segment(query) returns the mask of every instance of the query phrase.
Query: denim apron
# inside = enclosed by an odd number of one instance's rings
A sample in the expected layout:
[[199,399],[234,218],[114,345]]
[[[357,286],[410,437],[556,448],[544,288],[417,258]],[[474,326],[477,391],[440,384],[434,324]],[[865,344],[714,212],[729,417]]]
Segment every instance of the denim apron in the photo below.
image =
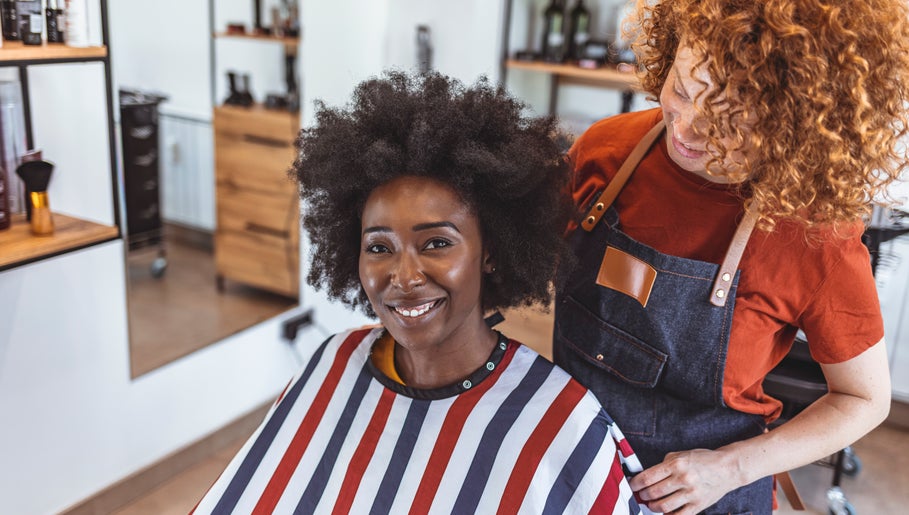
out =
[[[665,130],[662,121],[640,141],[601,196],[593,204],[571,241],[578,263],[565,286],[557,291],[554,332],[554,361],[594,393],[625,434],[646,469],[661,462],[668,452],[701,448],[712,449],[761,434],[766,428],[762,417],[733,410],[725,405],[722,394],[727,347],[739,276],[738,263],[756,219],[755,210],[749,209],[737,230],[722,265],[667,255],[632,239],[621,231],[617,212],[611,204],[643,156]],[[767,477],[729,493],[703,513],[710,514],[772,514],[772,479]]]

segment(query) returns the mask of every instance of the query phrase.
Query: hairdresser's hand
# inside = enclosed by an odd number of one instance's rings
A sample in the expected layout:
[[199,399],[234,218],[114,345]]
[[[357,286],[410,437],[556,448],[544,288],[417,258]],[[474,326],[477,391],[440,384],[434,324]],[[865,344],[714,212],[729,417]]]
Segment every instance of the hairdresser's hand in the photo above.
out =
[[629,481],[631,487],[651,510],[676,515],[695,515],[716,502],[728,492],[740,486],[737,481],[736,467],[732,464],[731,457],[728,452],[698,449],[690,451],[669,453],[662,463],[649,468],[638,474]]

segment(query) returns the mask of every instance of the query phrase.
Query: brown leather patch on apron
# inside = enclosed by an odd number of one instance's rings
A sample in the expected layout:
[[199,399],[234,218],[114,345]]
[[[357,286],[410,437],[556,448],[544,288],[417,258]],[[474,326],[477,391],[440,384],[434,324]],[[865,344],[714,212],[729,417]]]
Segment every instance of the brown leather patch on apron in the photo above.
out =
[[638,301],[645,308],[657,275],[657,271],[647,263],[633,256],[613,247],[607,247],[597,277],[597,284],[620,292],[630,296]]

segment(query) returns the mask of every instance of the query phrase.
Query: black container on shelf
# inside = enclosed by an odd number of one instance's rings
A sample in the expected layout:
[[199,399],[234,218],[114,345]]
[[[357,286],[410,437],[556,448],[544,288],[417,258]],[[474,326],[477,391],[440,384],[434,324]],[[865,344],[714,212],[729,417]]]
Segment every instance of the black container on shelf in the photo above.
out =
[[564,61],[566,48],[565,41],[565,9],[563,0],[552,0],[544,11],[544,18],[542,44],[542,49],[541,53],[543,60],[550,62],[560,62]]
[[0,17],[2,17],[2,31],[4,39],[15,41],[20,40],[19,27],[16,4],[16,0],[0,0]]
[[15,3],[17,20],[19,25],[18,34],[23,43],[29,45],[41,45],[44,21],[40,0],[17,0]]
[[577,2],[571,10],[569,14],[568,27],[568,48],[567,55],[569,59],[576,60],[581,58],[585,47],[590,38],[590,29],[591,15],[589,10],[584,4],[584,0],[577,0]]
[[47,43],[64,43],[64,24],[65,26],[64,12],[60,5],[65,0],[47,0],[47,6],[45,10],[47,38]]
[[122,138],[124,199],[126,213],[127,239],[130,251],[150,245],[162,245],[162,225],[160,207],[159,156],[158,158],[159,136],[158,105],[167,97],[121,88],[120,93],[121,134]]

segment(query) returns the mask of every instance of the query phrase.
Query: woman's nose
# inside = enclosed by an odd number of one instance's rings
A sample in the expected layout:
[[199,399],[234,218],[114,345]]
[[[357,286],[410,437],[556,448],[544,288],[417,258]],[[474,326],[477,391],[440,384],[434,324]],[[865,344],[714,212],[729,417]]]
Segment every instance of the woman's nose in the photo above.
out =
[[391,282],[394,287],[406,292],[410,292],[415,288],[426,283],[426,275],[422,272],[419,259],[406,252],[400,254],[392,270],[391,277]]
[[670,123],[675,136],[680,140],[686,142],[691,142],[699,140],[704,137],[705,125],[705,120],[693,109],[688,110],[676,110],[671,118]]

